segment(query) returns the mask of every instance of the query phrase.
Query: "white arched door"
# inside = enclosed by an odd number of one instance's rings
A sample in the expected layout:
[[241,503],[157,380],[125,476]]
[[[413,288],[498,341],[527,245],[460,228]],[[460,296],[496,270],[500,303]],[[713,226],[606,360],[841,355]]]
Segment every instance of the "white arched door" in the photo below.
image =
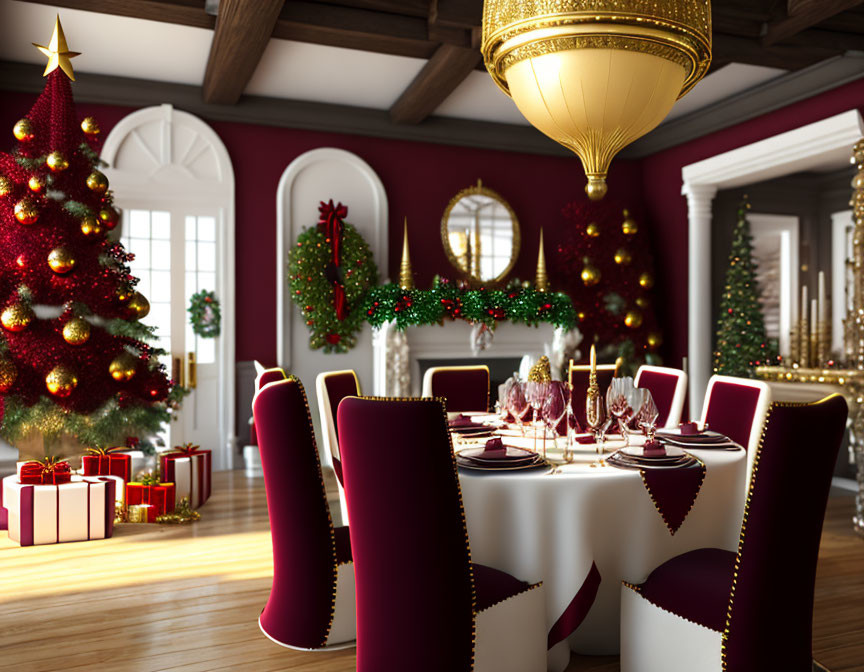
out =
[[[151,302],[151,312],[144,322],[156,326],[160,347],[171,353],[164,359],[173,377],[191,389],[191,394],[185,398],[177,420],[166,429],[164,437],[172,446],[191,441],[213,451],[215,468],[231,468],[235,441],[233,389],[234,337],[234,176],[228,152],[215,132],[200,119],[166,104],[133,112],[116,125],[107,138],[102,153],[116,205],[123,210],[120,239],[135,258],[130,264],[133,275],[141,279],[138,288]],[[200,290],[214,290],[221,304],[221,334],[216,338],[203,338],[193,333],[187,311],[191,295]]]

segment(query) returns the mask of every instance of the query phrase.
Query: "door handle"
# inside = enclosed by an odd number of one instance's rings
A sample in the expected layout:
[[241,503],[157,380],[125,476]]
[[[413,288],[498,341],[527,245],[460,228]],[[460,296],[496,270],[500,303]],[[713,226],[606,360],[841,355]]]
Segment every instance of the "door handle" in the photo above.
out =
[[197,386],[197,369],[195,352],[188,352],[187,356],[188,370],[187,386],[191,389],[195,389]]
[[186,379],[184,363],[182,357],[177,356],[172,358],[172,379],[181,387],[185,387]]

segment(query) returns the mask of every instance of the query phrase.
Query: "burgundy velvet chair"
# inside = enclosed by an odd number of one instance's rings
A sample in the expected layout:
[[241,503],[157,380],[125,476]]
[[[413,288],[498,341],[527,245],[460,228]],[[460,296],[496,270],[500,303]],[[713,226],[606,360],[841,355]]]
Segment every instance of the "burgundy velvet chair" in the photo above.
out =
[[273,549],[274,573],[270,597],[259,618],[260,629],[273,641],[286,647],[308,650],[352,646],[355,638],[354,572],[348,527],[334,528],[330,514],[307,399],[301,382],[292,375],[286,379],[266,384],[259,392],[253,405],[264,477]]
[[786,672],[812,672],[812,615],[817,561],[821,532],[833,471],[845,427],[848,405],[838,394],[813,404],[774,403],[756,453],[754,476],[749,489],[737,553],[715,548],[697,549],[675,557],[656,568],[642,584],[622,586],[621,647],[621,672],[763,672],[770,669]]
[[[586,420],[585,406],[590,374],[590,365],[577,365],[570,359],[568,370],[568,380],[572,390],[571,397],[571,403],[575,417],[581,425],[585,426]],[[614,364],[600,364],[596,365],[597,375],[597,382],[604,400],[606,392],[611,381],[614,377],[618,377],[623,360],[619,357]]]
[[424,374],[422,386],[422,397],[444,398],[447,412],[463,412],[486,413],[489,407],[490,381],[489,368],[485,365],[474,366],[430,367]]
[[316,379],[316,388],[319,414],[324,442],[324,456],[325,463],[329,459],[338,481],[342,519],[343,525],[348,523],[348,516],[343,487],[342,469],[338,441],[338,432],[336,420],[336,413],[338,406],[342,399],[348,396],[360,396],[361,392],[359,381],[354,370],[348,370],[321,372]]
[[458,476],[441,399],[399,400],[349,397],[341,402],[337,414],[356,574],[357,614],[357,672],[409,670],[416,672],[539,672],[546,671],[546,625],[542,584],[531,585],[504,572],[471,562]]
[[677,369],[657,366],[643,365],[638,370],[634,382],[637,387],[644,388],[649,390],[659,412],[657,423],[657,427],[678,427],[680,423],[686,394],[688,377],[684,371]]
[[751,479],[756,451],[771,400],[771,394],[769,385],[762,381],[726,376],[714,375],[709,380],[702,411],[701,424],[709,429],[725,434],[744,447],[748,451],[747,482]]

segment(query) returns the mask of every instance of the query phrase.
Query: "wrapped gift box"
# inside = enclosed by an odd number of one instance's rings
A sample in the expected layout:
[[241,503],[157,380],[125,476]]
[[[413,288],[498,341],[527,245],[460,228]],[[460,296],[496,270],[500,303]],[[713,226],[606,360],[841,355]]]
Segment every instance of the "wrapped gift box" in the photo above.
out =
[[193,451],[180,451],[160,454],[160,463],[162,479],[175,483],[175,503],[179,504],[181,498],[188,497],[192,508],[199,508],[210,497],[212,473],[211,451],[197,449]]
[[159,515],[156,507],[152,505],[139,504],[128,506],[128,523],[155,523],[157,515]]
[[94,476],[111,475],[120,477],[127,482],[132,480],[132,459],[129,454],[120,452],[109,452],[111,453],[83,455],[81,459],[83,476]]
[[161,482],[157,484],[150,484],[139,482],[128,482],[126,486],[126,507],[137,505],[149,505],[154,507],[153,521],[148,520],[148,522],[155,522],[155,516],[173,512],[175,508],[175,484],[170,482]]
[[32,485],[20,483],[16,474],[3,479],[2,484],[4,505],[8,512],[8,528],[9,538],[23,546],[107,538],[112,536],[115,511],[115,480],[108,478],[72,476],[71,482],[58,485]]

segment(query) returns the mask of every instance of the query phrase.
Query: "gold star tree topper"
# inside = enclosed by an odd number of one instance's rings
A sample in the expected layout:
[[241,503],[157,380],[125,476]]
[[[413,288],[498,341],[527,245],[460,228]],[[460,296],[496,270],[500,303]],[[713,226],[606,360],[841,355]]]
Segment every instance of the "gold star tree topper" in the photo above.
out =
[[56,19],[53,33],[48,47],[34,43],[32,45],[36,47],[49,59],[43,74],[44,77],[59,67],[73,82],[75,79],[71,62],[71,58],[80,55],[80,52],[75,52],[69,51],[65,36],[58,15]]

